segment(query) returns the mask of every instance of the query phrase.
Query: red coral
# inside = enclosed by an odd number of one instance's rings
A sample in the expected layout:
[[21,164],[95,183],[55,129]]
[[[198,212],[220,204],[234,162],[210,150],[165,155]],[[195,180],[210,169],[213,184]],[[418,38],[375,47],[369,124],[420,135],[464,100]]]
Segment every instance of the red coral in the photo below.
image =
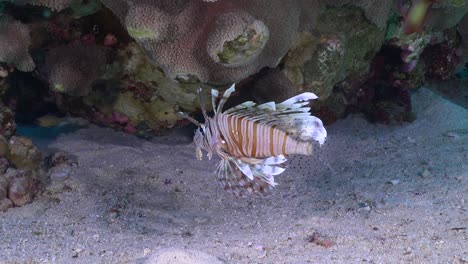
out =
[[457,47],[453,43],[449,42],[444,42],[439,44],[438,44],[427,47],[422,55],[427,65],[426,70],[426,76],[429,78],[439,80],[448,80],[452,75],[460,61],[460,59],[457,53]]

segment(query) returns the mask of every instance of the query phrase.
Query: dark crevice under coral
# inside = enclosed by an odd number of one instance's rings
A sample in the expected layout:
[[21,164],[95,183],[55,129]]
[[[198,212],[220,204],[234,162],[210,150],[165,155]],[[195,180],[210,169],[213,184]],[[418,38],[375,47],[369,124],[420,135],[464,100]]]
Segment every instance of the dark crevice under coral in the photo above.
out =
[[22,124],[31,124],[38,118],[47,114],[53,113],[54,114],[58,114],[59,110],[56,105],[52,100],[48,86],[39,80],[33,77],[32,74],[15,71],[10,78],[10,87],[5,92],[3,99],[4,103],[12,108],[15,113],[15,122]]

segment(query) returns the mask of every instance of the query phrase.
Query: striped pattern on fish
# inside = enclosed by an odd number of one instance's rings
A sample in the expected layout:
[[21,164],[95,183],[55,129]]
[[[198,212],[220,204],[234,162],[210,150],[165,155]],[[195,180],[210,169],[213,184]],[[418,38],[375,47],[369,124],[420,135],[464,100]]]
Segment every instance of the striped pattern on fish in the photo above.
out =
[[205,120],[204,125],[183,113],[180,113],[199,127],[195,132],[194,141],[197,147],[197,158],[201,160],[202,156],[202,149],[208,152],[207,156],[210,160],[214,152],[222,158],[217,167],[216,173],[225,190],[230,191],[237,195],[243,195],[249,193],[261,194],[277,185],[273,177],[284,172],[288,155],[294,154],[311,155],[313,140],[323,144],[327,135],[326,131],[321,120],[310,115],[310,107],[306,107],[309,101],[318,98],[314,93],[303,93],[278,104],[271,102],[259,105],[249,101],[222,112],[222,108],[230,95],[236,89],[233,84],[224,94],[217,107],[216,104],[217,90],[212,89],[212,103],[214,111],[214,117],[209,117],[203,107],[204,103],[199,88],[199,98]]

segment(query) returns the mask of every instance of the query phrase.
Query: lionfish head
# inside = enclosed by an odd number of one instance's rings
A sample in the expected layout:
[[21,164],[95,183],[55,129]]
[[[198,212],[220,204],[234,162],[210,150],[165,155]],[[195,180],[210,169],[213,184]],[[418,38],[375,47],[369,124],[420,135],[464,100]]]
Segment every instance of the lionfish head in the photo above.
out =
[[[196,146],[196,151],[197,159],[200,160],[202,159],[202,149],[208,152],[207,155],[210,160],[213,152],[213,135],[209,132],[207,136],[207,126],[209,127],[210,123],[210,119],[204,106],[205,106],[204,99],[202,95],[202,89],[200,86],[197,90],[200,105],[205,122],[204,125],[191,117],[185,113],[179,111],[179,115],[195,124],[198,127],[195,132],[194,139],[194,143]],[[214,107],[214,100],[213,103],[213,109]]]
[[196,145],[196,155],[198,160],[202,160],[202,149],[208,152],[207,156],[210,160],[212,156],[212,152],[211,149],[209,145],[207,145],[206,134],[206,125],[202,124],[185,113],[179,111],[179,115],[187,119],[193,123],[197,126],[197,129],[195,130],[194,139],[193,143]]

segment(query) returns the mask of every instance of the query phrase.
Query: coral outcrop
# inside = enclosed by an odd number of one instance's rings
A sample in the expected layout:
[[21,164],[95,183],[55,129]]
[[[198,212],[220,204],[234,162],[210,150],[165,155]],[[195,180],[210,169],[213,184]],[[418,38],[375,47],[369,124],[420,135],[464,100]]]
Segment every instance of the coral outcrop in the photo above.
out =
[[7,137],[0,135],[0,212],[5,211],[9,208],[15,206],[21,206],[32,201],[33,197],[39,192],[39,171],[41,160],[41,154],[29,139],[17,136]]
[[[102,0],[103,9],[99,1],[63,0],[25,0],[4,2],[0,0],[11,17],[3,16],[0,23],[0,60],[0,91],[12,90],[12,63],[20,70],[33,70],[35,65],[29,54],[30,48],[38,66],[33,75],[51,88],[42,95],[55,104],[64,114],[85,117],[91,121],[140,135],[160,131],[185,123],[176,113],[180,110],[191,112],[199,111],[196,90],[199,86],[216,87],[220,89],[236,81],[241,96],[249,96],[259,102],[282,100],[300,92],[311,91],[319,95],[318,112],[330,116],[326,120],[335,120],[352,110],[385,112],[381,115],[393,120],[410,120],[398,114],[410,111],[408,90],[420,86],[425,77],[443,79],[452,74],[456,63],[465,61],[466,45],[463,19],[458,31],[463,38],[460,50],[458,37],[447,37],[468,10],[468,1],[444,0],[440,1],[302,0]],[[11,96],[5,100],[9,105],[24,106],[31,97]],[[12,127],[4,126],[2,134],[13,136]],[[396,100],[401,103],[397,114],[386,115],[394,109]],[[0,114],[1,123],[8,119],[8,110]],[[14,5],[32,5],[37,7],[19,7]],[[391,95],[378,97],[379,92]],[[34,34],[32,42],[29,27]],[[23,9],[37,12],[24,13]],[[385,87],[378,82],[388,82]]]
[[14,4],[23,5],[29,5],[42,6],[47,7],[54,11],[61,11],[69,7],[74,2],[81,2],[81,0],[16,0]]
[[92,87],[92,85],[98,78],[102,72],[106,61],[106,52],[104,48],[93,44],[89,45],[85,45],[78,43],[73,43],[68,45],[60,46],[54,48],[47,53],[45,66],[51,88],[56,91],[76,96],[83,96],[88,94]]
[[33,71],[35,67],[35,63],[29,53],[29,49],[31,42],[30,30],[26,25],[17,20],[16,20],[9,16],[0,14],[0,62],[13,63],[15,67],[21,71],[27,71],[25,72]]
[[369,68],[369,63],[380,48],[384,39],[384,31],[379,29],[374,25],[368,22],[359,8],[353,7],[329,7],[320,14],[315,30],[317,34],[303,33],[296,45],[288,54],[285,59],[285,67],[284,72],[293,83],[304,91],[311,91],[315,93],[319,96],[319,100],[325,100],[331,93],[334,85],[338,82],[342,80],[348,75],[356,76],[365,75]]
[[326,3],[332,6],[340,7],[348,5],[352,5],[361,8],[364,12],[366,18],[382,30],[384,30],[387,24],[387,20],[389,16],[391,10],[395,2],[394,0],[384,0],[380,1],[370,0],[327,0]]
[[123,10],[126,5],[118,5],[113,1],[104,0],[103,3],[108,7],[118,16],[129,33],[144,49],[153,63],[160,66],[168,77],[172,78],[187,79],[195,78],[203,82],[208,81],[222,83],[236,82],[256,72],[264,67],[275,67],[286,53],[295,39],[299,25],[300,9],[299,1],[248,1],[244,0],[208,2],[196,1],[127,1],[128,10]]

